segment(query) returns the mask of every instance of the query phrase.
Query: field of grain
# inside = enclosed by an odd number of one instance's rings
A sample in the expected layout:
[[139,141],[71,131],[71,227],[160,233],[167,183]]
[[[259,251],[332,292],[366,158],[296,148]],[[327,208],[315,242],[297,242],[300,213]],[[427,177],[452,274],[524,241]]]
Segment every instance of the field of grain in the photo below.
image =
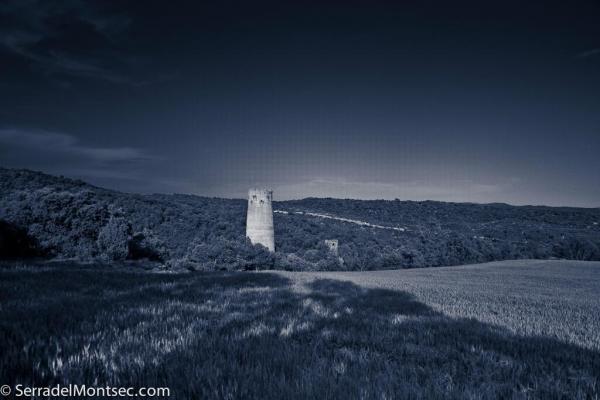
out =
[[296,282],[296,287],[301,287],[316,279],[335,279],[347,281],[365,288],[387,289],[409,293],[418,301],[447,316],[455,318],[473,318],[479,321],[500,326],[520,335],[550,337],[600,352],[600,262],[588,262],[561,260],[515,260],[451,267],[361,272],[314,272],[281,274]]
[[67,265],[5,265],[0,268],[0,384],[40,386],[75,384],[171,388],[172,398],[284,398],[288,399],[371,398],[597,398],[600,393],[600,300],[600,263],[557,261],[516,261],[456,267],[360,273],[201,273],[171,274],[142,272],[131,268]]

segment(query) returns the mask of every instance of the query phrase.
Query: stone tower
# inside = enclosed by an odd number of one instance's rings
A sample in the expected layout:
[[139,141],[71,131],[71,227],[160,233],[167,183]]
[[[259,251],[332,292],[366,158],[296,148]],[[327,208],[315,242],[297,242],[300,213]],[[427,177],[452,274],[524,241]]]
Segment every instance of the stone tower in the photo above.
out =
[[272,191],[264,189],[250,189],[248,195],[247,223],[246,228],[246,236],[250,239],[253,244],[260,244],[266,247],[272,252],[275,250],[274,241],[274,231],[272,205]]
[[324,242],[327,247],[332,254],[336,256],[340,255],[338,251],[339,243],[337,239],[331,239],[329,240],[325,240]]

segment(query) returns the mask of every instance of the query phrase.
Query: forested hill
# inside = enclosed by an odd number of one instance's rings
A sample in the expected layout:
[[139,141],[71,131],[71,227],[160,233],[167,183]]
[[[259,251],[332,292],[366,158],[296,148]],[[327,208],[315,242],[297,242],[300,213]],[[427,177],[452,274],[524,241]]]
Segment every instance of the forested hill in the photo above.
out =
[[[182,195],[150,195],[128,194],[95,187],[80,181],[23,170],[0,169],[0,256],[40,255],[47,257],[111,260],[145,258],[156,260],[170,266],[183,266],[195,269],[247,269],[251,268],[318,269],[379,269],[436,266],[518,258],[559,258],[600,260],[600,209],[533,206],[511,206],[504,204],[482,204],[400,201],[372,201],[311,198],[293,201],[275,202],[274,209],[281,212],[274,213],[276,252],[273,256],[260,246],[251,246],[245,238],[246,201]],[[339,239],[341,261],[328,252],[322,242],[326,239]]]

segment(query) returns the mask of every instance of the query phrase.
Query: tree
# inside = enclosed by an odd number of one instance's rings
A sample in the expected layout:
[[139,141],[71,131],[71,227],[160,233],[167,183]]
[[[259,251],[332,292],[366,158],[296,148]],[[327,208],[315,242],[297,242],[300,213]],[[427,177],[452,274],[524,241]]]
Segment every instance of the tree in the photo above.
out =
[[97,244],[99,256],[102,260],[107,261],[123,260],[126,259],[129,253],[129,242],[131,235],[131,226],[123,216],[122,217],[118,211],[115,211],[108,221],[108,223],[101,228],[98,235]]

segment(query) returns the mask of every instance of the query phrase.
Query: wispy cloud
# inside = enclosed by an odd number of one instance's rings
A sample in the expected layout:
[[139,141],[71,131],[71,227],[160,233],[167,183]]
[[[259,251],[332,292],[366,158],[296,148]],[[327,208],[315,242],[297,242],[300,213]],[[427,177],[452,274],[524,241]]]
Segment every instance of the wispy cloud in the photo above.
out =
[[156,158],[145,153],[143,150],[131,147],[98,147],[81,144],[74,136],[68,134],[42,131],[29,131],[17,129],[2,129],[0,132],[0,141],[4,146],[17,147],[42,152],[46,154],[52,153],[63,156],[82,157],[94,162],[103,163],[111,163],[127,161],[136,161],[156,159]]
[[600,48],[594,48],[580,53],[578,54],[577,55],[578,58],[588,58],[600,55]]
[[75,77],[92,78],[121,84],[142,85],[147,82],[132,77],[120,62],[129,58],[118,47],[118,39],[127,29],[130,22],[126,16],[105,15],[94,9],[92,3],[70,0],[59,2],[49,2],[38,0],[22,1],[8,0],[0,5],[0,15],[13,23],[9,26],[0,27],[0,45],[12,53],[29,61],[33,67],[43,70],[48,75],[61,75]]
[[147,173],[147,169],[163,161],[160,157],[147,153],[144,149],[133,147],[103,147],[83,143],[72,135],[62,133],[42,131],[33,131],[21,129],[0,129],[0,157],[3,166],[8,167],[32,169],[86,179],[94,182],[135,181],[148,183],[152,181],[152,177]]

